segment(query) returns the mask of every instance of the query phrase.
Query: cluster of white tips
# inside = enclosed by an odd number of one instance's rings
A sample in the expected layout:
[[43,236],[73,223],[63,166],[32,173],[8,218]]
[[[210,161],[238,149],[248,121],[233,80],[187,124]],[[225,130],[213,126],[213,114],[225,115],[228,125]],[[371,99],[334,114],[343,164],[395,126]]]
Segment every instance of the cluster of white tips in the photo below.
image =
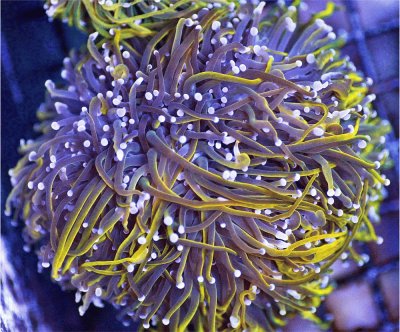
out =
[[228,171],[230,170],[225,170],[222,175],[223,179],[230,181],[234,181],[237,175],[237,172],[234,170]]

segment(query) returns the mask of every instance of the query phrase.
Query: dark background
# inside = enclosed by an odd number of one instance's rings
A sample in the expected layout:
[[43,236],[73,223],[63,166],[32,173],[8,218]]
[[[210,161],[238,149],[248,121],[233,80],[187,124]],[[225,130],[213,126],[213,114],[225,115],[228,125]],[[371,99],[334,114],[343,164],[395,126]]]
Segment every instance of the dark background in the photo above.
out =
[[[348,43],[343,52],[349,54],[357,66],[376,81],[372,91],[378,95],[375,106],[380,116],[390,121],[396,131],[388,138],[388,147],[397,166],[386,172],[392,183],[382,209],[382,224],[376,228],[379,234],[385,238],[384,244],[379,247],[373,244],[364,246],[364,250],[371,256],[370,262],[362,267],[352,266],[346,267],[336,264],[334,278],[339,286],[320,310],[321,314],[334,319],[334,330],[346,330],[395,331],[398,327],[398,246],[399,242],[398,197],[398,152],[399,76],[398,67],[399,42],[398,0],[360,0],[356,1],[336,1],[344,8],[327,21],[338,31],[343,30],[348,32]],[[11,188],[7,172],[20,159],[17,150],[20,138],[35,138],[32,128],[36,120],[36,110],[44,98],[44,83],[48,78],[59,82],[62,62],[72,48],[77,48],[85,42],[85,37],[77,31],[58,21],[49,23],[42,7],[43,1],[4,1],[0,2],[2,7],[1,40],[1,101],[2,117],[1,128],[2,148],[1,191],[3,211],[5,199]],[[136,328],[126,328],[115,319],[116,311],[108,304],[105,309],[90,308],[83,318],[79,316],[73,292],[65,292],[50,280],[48,270],[38,275],[36,255],[22,251],[21,224],[16,227],[11,226],[10,220],[3,217],[1,233],[11,254],[10,259],[21,279],[21,284],[25,294],[37,300],[38,308],[34,313],[40,315],[51,331],[132,331]],[[316,327],[300,319],[296,319],[287,326],[286,331],[320,331]],[[306,1],[312,8],[323,9],[327,1]],[[343,309],[345,301],[352,315],[347,317]]]

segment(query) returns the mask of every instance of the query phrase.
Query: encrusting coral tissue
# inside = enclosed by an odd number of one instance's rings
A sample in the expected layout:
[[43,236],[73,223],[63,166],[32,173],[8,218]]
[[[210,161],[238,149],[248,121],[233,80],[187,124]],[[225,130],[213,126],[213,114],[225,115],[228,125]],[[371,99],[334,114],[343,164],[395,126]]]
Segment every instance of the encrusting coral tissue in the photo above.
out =
[[[38,112],[40,137],[21,143],[22,160],[10,172],[13,189],[7,201],[6,213],[25,221],[24,239],[36,248],[42,268],[51,267],[51,277],[65,287],[75,289],[81,315],[92,304],[102,307],[102,300],[120,308],[120,318],[125,322],[141,319],[143,328],[166,329],[173,331],[272,331],[285,324],[286,318],[298,314],[324,325],[315,313],[321,301],[332,289],[329,280],[330,266],[338,259],[355,259],[360,265],[369,258],[352,248],[353,241],[383,241],[374,232],[383,186],[389,182],[378,170],[388,156],[384,141],[390,125],[379,119],[371,104],[375,96],[367,93],[371,79],[364,79],[347,57],[340,57],[336,35],[323,19],[333,8],[330,3],[327,10],[302,22],[300,18],[306,7],[297,1],[287,8],[284,4],[257,2],[253,5],[232,2],[197,2],[187,17],[188,1],[132,1],[61,1],[48,3],[47,10],[98,30],[89,34],[86,52],[73,54],[64,60],[63,85],[46,81],[47,97]],[[145,38],[138,33],[152,24],[157,26]],[[165,14],[151,15],[158,10],[165,10]],[[142,24],[140,19],[157,17]]]

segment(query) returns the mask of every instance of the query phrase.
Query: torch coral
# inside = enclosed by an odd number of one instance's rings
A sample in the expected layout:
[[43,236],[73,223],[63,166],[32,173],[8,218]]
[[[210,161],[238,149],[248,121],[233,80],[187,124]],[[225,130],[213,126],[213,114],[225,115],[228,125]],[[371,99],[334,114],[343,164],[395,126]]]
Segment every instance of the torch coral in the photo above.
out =
[[[226,18],[222,9],[200,9],[195,19],[180,18],[176,26],[168,24],[145,45],[142,39],[127,38],[121,45],[118,32],[99,49],[95,45],[97,33],[88,36],[88,54],[81,58],[75,55],[65,59],[62,77],[68,82],[64,89],[47,80],[48,99],[39,110],[41,137],[20,147],[25,156],[10,173],[14,188],[7,202],[7,211],[25,219],[27,238],[43,243],[39,255],[43,267],[52,266],[53,279],[78,289],[77,300],[84,300],[79,309],[82,315],[91,303],[98,305],[104,300],[120,306],[122,318],[142,319],[144,327],[168,325],[171,331],[197,330],[216,331],[235,329],[272,330],[284,324],[284,316],[299,312],[312,320],[322,297],[330,292],[327,274],[332,263],[347,250],[357,258],[357,254],[349,247],[353,239],[381,241],[375,236],[368,213],[370,201],[377,205],[381,186],[389,182],[377,172],[386,154],[382,153],[384,128],[374,133],[371,129],[380,122],[369,109],[373,96],[352,63],[333,49],[336,36],[322,19],[314,17],[309,22],[297,22],[297,7],[281,8],[274,5],[263,14],[264,2],[255,7],[245,5],[239,13]],[[361,156],[364,150],[376,159],[369,160]],[[371,152],[371,139],[379,143]]]
[[136,1],[120,0],[116,1],[110,0],[76,0],[72,1],[64,0],[47,0],[45,4],[46,13],[51,18],[60,18],[65,21],[83,31],[91,33],[96,31],[105,37],[109,37],[113,35],[113,29],[121,29],[121,39],[137,36],[143,37],[155,34],[168,21],[185,17],[196,16],[199,9],[206,7],[207,9],[218,8],[234,9],[236,1],[232,0],[165,0],[146,0]]

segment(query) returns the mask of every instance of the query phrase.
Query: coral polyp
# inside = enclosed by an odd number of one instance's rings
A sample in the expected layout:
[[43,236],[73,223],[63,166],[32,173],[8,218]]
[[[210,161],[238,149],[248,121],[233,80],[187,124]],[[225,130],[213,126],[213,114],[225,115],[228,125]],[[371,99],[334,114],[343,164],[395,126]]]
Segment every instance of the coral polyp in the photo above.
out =
[[118,0],[47,0],[45,4],[46,13],[51,18],[59,18],[78,28],[79,30],[90,33],[97,31],[104,37],[109,37],[113,35],[115,29],[121,30],[121,39],[137,36],[144,37],[153,35],[167,23],[181,18],[196,17],[198,11],[202,8],[212,9],[215,8],[223,8],[227,11],[232,11],[236,5],[236,1],[232,0],[154,0],[142,0],[138,1]]
[[53,278],[62,284],[75,287],[83,301],[79,309],[82,315],[91,303],[99,306],[102,300],[121,307],[121,319],[141,319],[144,328],[167,325],[171,331],[273,330],[284,324],[285,317],[299,313],[318,322],[314,314],[323,296],[330,292],[328,273],[333,262],[347,252],[362,263],[362,258],[350,247],[353,240],[380,240],[374,233],[370,216],[376,217],[381,187],[389,183],[377,170],[386,158],[382,137],[387,129],[370,109],[374,95],[368,95],[368,86],[349,60],[334,49],[336,36],[322,19],[314,17],[308,22],[298,22],[297,7],[282,8],[272,5],[265,11],[263,2],[256,7],[247,6],[227,17],[222,9],[200,9],[195,19],[180,18],[174,26],[166,25],[148,43],[138,38],[120,39],[119,29],[111,40],[100,41],[97,32],[89,36],[86,55],[73,54],[65,60],[62,75],[67,84],[59,87],[47,80],[48,98],[39,111],[41,137],[20,147],[24,157],[10,173],[14,188],[7,202],[7,211],[25,220],[27,241],[41,243],[39,257],[43,267],[51,267]]

